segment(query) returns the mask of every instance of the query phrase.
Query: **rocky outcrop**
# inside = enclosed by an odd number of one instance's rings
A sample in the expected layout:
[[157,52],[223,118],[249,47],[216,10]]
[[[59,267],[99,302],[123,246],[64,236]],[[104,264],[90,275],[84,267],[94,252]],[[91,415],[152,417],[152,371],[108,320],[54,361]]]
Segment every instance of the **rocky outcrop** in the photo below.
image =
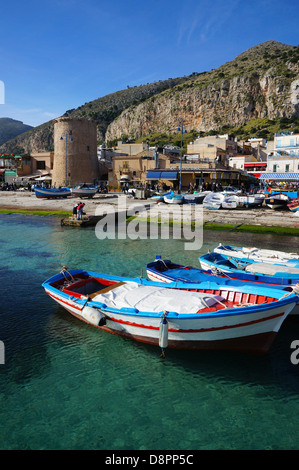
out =
[[131,138],[135,138],[155,132],[174,132],[178,125],[180,119],[184,120],[185,127],[188,131],[193,130],[205,132],[219,128],[224,125],[232,127],[241,126],[252,119],[265,117],[272,119],[283,117],[290,118],[295,115],[299,116],[299,79],[297,67],[289,63],[290,77],[278,75],[276,69],[270,68],[264,73],[255,72],[216,81],[207,85],[194,81],[191,86],[184,86],[175,87],[172,91],[163,93],[135,107],[128,108],[116,119],[109,126],[106,133],[106,141],[118,138],[125,134]]

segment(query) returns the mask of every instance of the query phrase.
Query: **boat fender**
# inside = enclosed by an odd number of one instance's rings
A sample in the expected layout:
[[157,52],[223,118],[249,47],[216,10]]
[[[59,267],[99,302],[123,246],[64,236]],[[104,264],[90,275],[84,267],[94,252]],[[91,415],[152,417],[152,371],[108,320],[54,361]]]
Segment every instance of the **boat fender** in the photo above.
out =
[[100,311],[99,310],[92,307],[86,306],[85,305],[81,311],[81,314],[86,321],[94,325],[98,326],[102,326],[106,324],[106,318],[104,314]]
[[164,357],[165,356],[164,351],[165,349],[168,345],[168,323],[166,317],[166,316],[168,312],[166,310],[163,314],[162,319],[160,323],[159,332],[159,346],[161,347],[162,351],[162,352],[161,356]]

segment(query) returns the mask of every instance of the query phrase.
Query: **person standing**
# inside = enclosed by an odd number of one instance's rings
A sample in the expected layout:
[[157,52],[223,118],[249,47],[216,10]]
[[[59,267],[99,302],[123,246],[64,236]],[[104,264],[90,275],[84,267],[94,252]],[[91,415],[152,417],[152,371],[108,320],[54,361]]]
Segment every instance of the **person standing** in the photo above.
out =
[[80,202],[78,206],[77,207],[77,220],[82,220],[83,213],[83,209],[85,205],[84,203]]

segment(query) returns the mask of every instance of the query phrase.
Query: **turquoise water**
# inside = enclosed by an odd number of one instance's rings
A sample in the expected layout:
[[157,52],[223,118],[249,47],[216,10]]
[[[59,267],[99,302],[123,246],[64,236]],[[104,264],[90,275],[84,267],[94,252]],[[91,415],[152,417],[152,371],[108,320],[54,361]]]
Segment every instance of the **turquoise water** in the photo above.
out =
[[200,252],[184,251],[183,240],[97,240],[93,227],[83,230],[61,227],[55,218],[14,215],[2,215],[0,219],[1,262],[0,267],[1,292],[0,323],[0,339],[5,343],[5,364],[0,365],[0,449],[65,449],[136,450],[264,449],[299,449],[299,366],[291,363],[291,342],[299,339],[299,323],[290,319],[286,320],[268,355],[259,357],[226,352],[195,352],[166,350],[166,359],[161,359],[159,348],[137,343],[94,329],[74,318],[50,299],[41,288],[41,283],[66,265],[69,269],[78,267],[127,276],[139,276],[148,262],[154,259],[156,254],[178,262],[198,266],[198,256],[215,247],[218,243],[249,245],[299,252],[299,238],[210,231],[204,231],[204,245]]

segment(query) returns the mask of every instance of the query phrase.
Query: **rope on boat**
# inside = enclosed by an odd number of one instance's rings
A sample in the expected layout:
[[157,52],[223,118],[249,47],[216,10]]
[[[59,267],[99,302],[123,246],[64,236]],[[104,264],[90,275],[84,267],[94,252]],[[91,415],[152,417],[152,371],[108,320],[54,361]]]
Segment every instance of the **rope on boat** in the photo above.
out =
[[[61,273],[64,277],[68,284],[73,283],[71,282],[75,282],[75,280],[72,275],[68,270],[66,266],[63,266],[61,270]],[[67,277],[66,274],[68,274],[70,278],[70,281]]]
[[287,297],[292,294],[294,294],[299,297],[299,283],[298,283],[293,287],[292,291],[288,292],[282,296],[279,300],[283,299],[283,298]]

